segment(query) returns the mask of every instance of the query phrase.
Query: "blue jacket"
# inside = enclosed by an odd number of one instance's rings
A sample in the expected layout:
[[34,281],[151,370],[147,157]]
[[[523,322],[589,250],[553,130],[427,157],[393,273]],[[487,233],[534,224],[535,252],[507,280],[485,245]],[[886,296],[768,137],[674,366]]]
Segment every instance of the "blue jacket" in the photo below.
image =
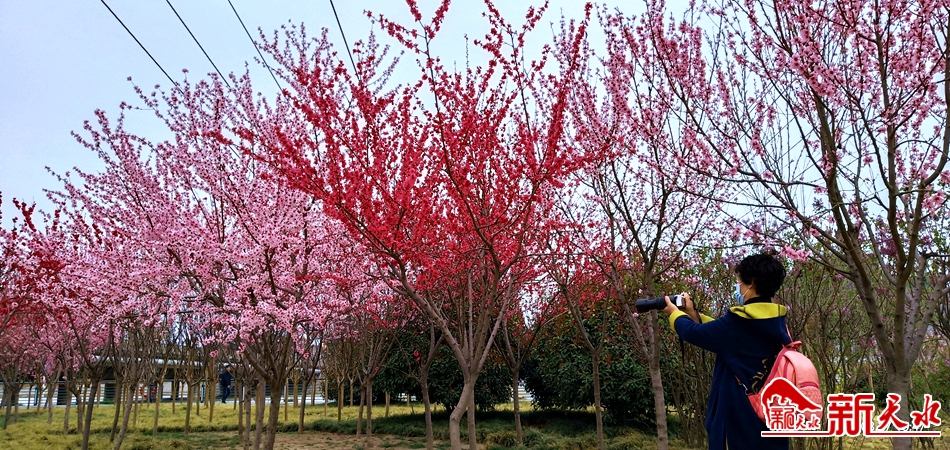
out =
[[786,325],[786,310],[784,306],[772,303],[770,298],[754,298],[746,301],[744,305],[732,307],[727,313],[715,320],[705,315],[701,316],[702,324],[694,322],[685,312],[677,311],[670,315],[670,324],[681,339],[716,354],[711,390],[707,406],[705,426],[707,432],[710,450],[731,450],[789,449],[789,438],[763,438],[760,433],[768,429],[755,413],[747,397],[745,386],[756,392],[761,389],[782,346],[791,342]]

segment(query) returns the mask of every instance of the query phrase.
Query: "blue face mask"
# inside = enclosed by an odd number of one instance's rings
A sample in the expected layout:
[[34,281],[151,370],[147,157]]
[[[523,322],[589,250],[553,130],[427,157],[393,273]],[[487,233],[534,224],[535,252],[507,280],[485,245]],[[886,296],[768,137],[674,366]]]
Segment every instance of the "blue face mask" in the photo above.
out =
[[734,297],[739,305],[743,305],[744,301],[744,295],[741,291],[741,285],[737,283],[735,287]]

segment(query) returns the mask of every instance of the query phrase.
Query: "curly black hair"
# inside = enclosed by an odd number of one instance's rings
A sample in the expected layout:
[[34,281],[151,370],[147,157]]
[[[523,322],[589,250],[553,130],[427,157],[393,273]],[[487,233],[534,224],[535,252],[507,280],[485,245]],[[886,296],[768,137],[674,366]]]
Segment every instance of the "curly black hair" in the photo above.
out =
[[764,253],[751,255],[746,257],[735,267],[735,271],[743,283],[755,286],[757,294],[762,297],[773,297],[783,283],[786,276],[786,271],[782,263],[772,255]]

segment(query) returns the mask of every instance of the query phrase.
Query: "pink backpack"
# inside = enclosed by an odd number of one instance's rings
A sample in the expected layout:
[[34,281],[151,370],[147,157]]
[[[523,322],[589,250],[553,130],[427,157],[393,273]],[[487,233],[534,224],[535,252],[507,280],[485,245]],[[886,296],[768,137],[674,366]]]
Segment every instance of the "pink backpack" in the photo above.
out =
[[783,347],[777,356],[772,368],[759,393],[747,393],[750,403],[760,419],[768,424],[768,405],[764,404],[767,399],[760,398],[760,394],[772,383],[773,379],[780,377],[786,379],[804,395],[803,402],[811,401],[813,407],[817,406],[818,410],[812,409],[804,410],[806,423],[812,421],[816,418],[820,420],[822,413],[821,406],[823,402],[821,393],[818,373],[812,362],[797,350],[802,346],[802,341],[795,341]]

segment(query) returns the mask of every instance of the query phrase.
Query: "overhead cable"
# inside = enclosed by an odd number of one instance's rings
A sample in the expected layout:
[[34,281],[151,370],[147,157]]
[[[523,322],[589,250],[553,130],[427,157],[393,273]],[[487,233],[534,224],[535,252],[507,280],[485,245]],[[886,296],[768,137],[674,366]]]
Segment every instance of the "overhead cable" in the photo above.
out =
[[228,0],[232,10],[238,19],[245,31],[248,37],[251,41],[258,53],[260,57],[262,62],[271,74],[272,78],[279,88],[282,90],[281,86],[273,72],[270,66],[266,61],[256,42],[254,40],[233,4],[231,0]]
[[178,84],[159,63],[133,33],[123,22],[106,2],[105,0],[100,0],[102,3],[130,35],[135,41],[169,80],[177,89]]
[[227,79],[220,70],[192,32],[183,19],[174,7],[170,1],[170,0],[165,1],[175,14],[181,23],[185,28],[191,36],[192,38],[215,69],[221,78],[224,83],[230,88],[230,84],[228,83]]

